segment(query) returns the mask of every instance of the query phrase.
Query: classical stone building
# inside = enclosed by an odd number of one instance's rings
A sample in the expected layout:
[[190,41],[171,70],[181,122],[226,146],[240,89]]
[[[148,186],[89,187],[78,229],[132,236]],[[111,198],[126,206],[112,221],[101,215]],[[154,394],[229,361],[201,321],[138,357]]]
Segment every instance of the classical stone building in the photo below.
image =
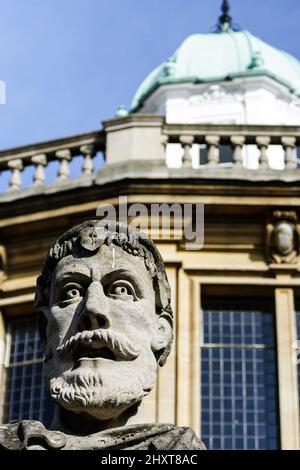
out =
[[36,311],[33,306],[36,279],[47,251],[56,237],[74,224],[96,217],[96,209],[101,204],[119,204],[119,196],[127,196],[127,204],[205,204],[204,247],[196,251],[185,246],[173,229],[173,238],[168,237],[165,226],[150,232],[164,258],[172,290],[176,323],[174,347],[166,365],[160,372],[156,388],[143,405],[139,419],[145,422],[169,422],[193,427],[211,449],[299,449],[299,377],[297,332],[300,337],[300,227],[299,216],[300,190],[300,62],[286,53],[275,49],[245,30],[235,30],[231,23],[227,2],[223,2],[223,12],[215,33],[189,36],[173,55],[148,76],[135,95],[130,112],[120,109],[117,117],[106,121],[95,131],[0,152],[0,162],[3,180],[0,201],[1,308],[0,321],[0,350],[1,422],[16,419],[37,419],[49,424],[51,417],[51,407],[42,379],[42,357],[39,346]]

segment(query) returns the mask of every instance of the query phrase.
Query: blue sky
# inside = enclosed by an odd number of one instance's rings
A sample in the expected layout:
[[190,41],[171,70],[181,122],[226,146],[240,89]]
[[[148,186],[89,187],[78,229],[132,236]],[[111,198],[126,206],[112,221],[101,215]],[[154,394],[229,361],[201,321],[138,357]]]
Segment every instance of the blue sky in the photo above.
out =
[[[0,105],[0,149],[2,149],[97,129],[103,120],[112,117],[121,103],[129,106],[136,89],[147,74],[176,50],[182,41],[190,34],[208,32],[219,16],[220,0],[0,0],[0,79],[5,81],[7,90],[6,105]],[[299,29],[300,17],[300,0],[231,0],[232,14],[236,23],[276,47],[286,50],[300,59]]]

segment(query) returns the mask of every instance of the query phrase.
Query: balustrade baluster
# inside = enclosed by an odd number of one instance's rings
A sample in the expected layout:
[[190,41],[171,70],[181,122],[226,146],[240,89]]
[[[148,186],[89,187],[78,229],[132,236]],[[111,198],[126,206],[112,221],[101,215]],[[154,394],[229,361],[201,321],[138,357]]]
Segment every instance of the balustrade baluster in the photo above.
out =
[[180,136],[179,139],[180,143],[181,143],[183,148],[182,167],[189,168],[193,167],[192,166],[192,156],[190,152],[192,146],[194,142],[194,136],[191,136],[187,135],[185,136]]
[[243,136],[232,136],[231,139],[230,138],[233,148],[233,163],[235,167],[242,167],[243,165],[243,159],[242,150],[245,143],[245,137]]
[[45,154],[41,154],[37,155],[34,155],[31,159],[32,162],[35,166],[35,172],[33,180],[34,180],[33,185],[36,186],[43,185],[45,182],[45,172],[44,167],[46,166],[47,162],[47,158]]
[[93,158],[95,155],[95,148],[93,144],[89,144],[91,145],[85,145],[81,147],[80,148],[80,152],[84,155],[84,159],[82,167],[82,176],[89,176],[93,174],[94,166],[93,162]]
[[212,135],[207,135],[205,138],[206,143],[208,148],[207,155],[208,165],[211,166],[216,166],[219,164],[220,158],[219,144],[220,142],[220,136]]
[[23,168],[23,163],[21,159],[16,159],[8,162],[8,168],[12,170],[11,178],[10,180],[9,187],[9,191],[11,191],[20,190],[22,182],[21,177],[21,171]]
[[266,136],[257,136],[256,139],[256,144],[260,151],[259,162],[259,168],[263,169],[267,169],[269,167],[267,150],[269,145],[271,141],[271,138]]
[[282,144],[285,152],[285,168],[288,169],[293,169],[297,168],[297,158],[295,149],[296,143],[296,139],[295,137],[283,136],[281,139]]
[[57,180],[60,181],[64,181],[68,179],[69,177],[70,172],[69,167],[69,162],[71,159],[71,151],[68,149],[63,149],[65,150],[60,150],[56,152],[56,156],[61,162],[59,167]]

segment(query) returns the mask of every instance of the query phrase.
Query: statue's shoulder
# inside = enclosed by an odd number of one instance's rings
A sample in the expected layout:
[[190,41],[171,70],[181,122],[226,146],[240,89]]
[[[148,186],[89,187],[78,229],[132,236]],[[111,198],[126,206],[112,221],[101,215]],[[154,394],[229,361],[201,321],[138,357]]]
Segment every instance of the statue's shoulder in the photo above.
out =
[[0,449],[3,450],[16,450],[19,448],[20,444],[20,440],[18,436],[18,429],[20,422],[21,421],[17,421],[6,424],[0,426]]
[[23,421],[16,421],[0,426],[0,450],[23,450],[27,449],[34,450],[50,449],[73,450],[89,450],[106,449],[110,450],[119,449],[146,450],[206,450],[205,446],[192,429],[187,427],[179,427],[169,424],[150,424],[130,426],[106,430],[84,438],[77,435],[67,435],[59,431],[49,431],[38,421],[25,420]]
[[152,450],[205,450],[206,448],[203,442],[199,439],[191,428],[187,427],[180,427],[170,424],[146,424],[142,425],[133,425],[109,430],[101,434],[107,438],[106,448],[111,449]]
[[195,432],[191,428],[187,427],[180,427],[173,425],[161,425],[160,431],[151,441],[150,448],[154,449],[163,450],[206,450],[205,444],[198,438]]
[[174,446],[171,448],[174,450],[206,450],[206,446],[205,445],[197,436],[193,429],[188,427],[177,427],[176,430],[175,435],[178,436],[178,441],[174,442]]
[[66,437],[63,433],[56,431],[48,431],[41,422],[30,420],[24,420],[22,421],[14,421],[0,426],[0,450],[24,450],[29,448],[44,449],[60,449],[66,445]]

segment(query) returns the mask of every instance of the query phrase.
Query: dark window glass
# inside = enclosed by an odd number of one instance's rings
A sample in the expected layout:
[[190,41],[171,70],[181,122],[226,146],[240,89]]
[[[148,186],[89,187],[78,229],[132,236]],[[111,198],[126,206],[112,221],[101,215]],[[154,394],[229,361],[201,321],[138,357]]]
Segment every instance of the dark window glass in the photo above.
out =
[[273,313],[266,301],[258,299],[254,303],[249,299],[241,301],[224,298],[216,300],[206,299],[203,304],[204,343],[201,350],[202,380],[201,388],[202,396],[201,437],[210,449],[278,449],[278,410],[276,368],[276,356],[274,348],[274,324]]
[[296,147],[297,163],[297,168],[300,168],[300,147],[298,146]]
[[207,156],[207,147],[204,145],[200,145],[199,154],[199,161],[200,165],[204,165],[207,164],[208,161]]
[[220,145],[220,163],[231,163],[233,160],[233,151],[232,146],[228,145]]
[[[233,151],[232,146],[228,145],[220,145],[219,148],[219,161],[221,164],[224,163],[232,163],[233,161]],[[206,145],[200,145],[199,154],[199,161],[200,165],[204,165],[208,163],[208,159],[207,156],[208,150]]]
[[8,329],[10,340],[9,362],[6,366],[6,379],[4,415],[4,422],[9,422],[13,420],[32,419],[41,421],[46,426],[50,425],[52,418],[54,405],[46,389],[44,378],[44,369],[43,358],[40,346],[37,318],[35,317],[15,319],[11,320],[8,325]]

